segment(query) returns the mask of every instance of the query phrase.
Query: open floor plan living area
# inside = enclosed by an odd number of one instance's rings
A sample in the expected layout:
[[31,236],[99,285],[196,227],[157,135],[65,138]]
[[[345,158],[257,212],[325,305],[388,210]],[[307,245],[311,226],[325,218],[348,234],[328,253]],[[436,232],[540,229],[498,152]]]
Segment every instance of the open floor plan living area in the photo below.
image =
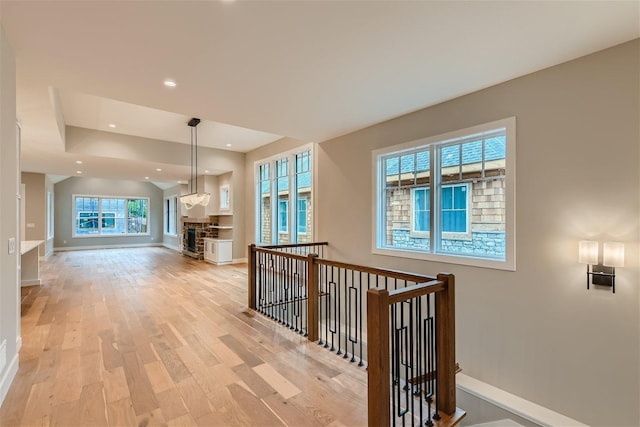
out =
[[640,426],[640,2],[635,0],[587,1],[206,0],[92,1],[0,0],[0,426],[483,426]]

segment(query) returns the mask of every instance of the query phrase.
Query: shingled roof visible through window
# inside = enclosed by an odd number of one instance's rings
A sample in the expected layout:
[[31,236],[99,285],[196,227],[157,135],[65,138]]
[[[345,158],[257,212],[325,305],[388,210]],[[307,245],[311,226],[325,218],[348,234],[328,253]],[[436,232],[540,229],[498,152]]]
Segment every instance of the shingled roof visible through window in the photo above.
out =
[[[448,146],[442,148],[442,167],[448,167],[460,164],[460,145],[462,145],[462,164],[480,163],[482,160],[482,139]],[[420,152],[398,156],[390,157],[386,159],[386,175],[397,175],[400,169],[401,173],[409,173],[414,172],[414,167],[417,167],[417,172],[429,170],[430,164],[430,151],[418,151]],[[490,161],[506,158],[506,137],[501,135],[484,139],[485,151],[485,161]]]

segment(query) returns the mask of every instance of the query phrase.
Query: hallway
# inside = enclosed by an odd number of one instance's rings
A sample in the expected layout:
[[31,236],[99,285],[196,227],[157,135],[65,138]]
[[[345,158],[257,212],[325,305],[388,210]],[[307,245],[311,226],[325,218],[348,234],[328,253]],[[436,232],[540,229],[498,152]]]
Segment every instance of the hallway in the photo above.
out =
[[247,265],[214,266],[189,259],[167,249],[154,247],[129,249],[59,252],[41,264],[43,285],[22,288],[22,347],[18,374],[0,411],[0,425],[84,425],[257,426],[315,426],[366,425],[366,372],[268,319],[247,312]]

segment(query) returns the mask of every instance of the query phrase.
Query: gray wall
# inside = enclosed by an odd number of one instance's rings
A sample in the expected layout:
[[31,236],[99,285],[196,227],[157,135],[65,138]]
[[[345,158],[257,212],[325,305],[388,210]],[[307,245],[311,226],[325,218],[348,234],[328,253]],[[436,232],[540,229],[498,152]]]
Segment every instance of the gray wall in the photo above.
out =
[[[638,258],[639,206],[639,41],[635,41],[541,71],[319,144],[317,180],[317,239],[330,242],[332,256],[361,264],[431,274],[447,270],[457,275],[457,359],[466,374],[585,423],[595,425],[640,425],[639,412],[639,262]],[[511,272],[372,255],[372,150],[512,116],[517,117],[517,272]],[[626,266],[617,270],[616,295],[605,289],[586,289],[585,266],[577,263],[577,246],[580,239],[625,242]]]
[[6,341],[6,365],[0,368],[0,403],[4,398],[18,366],[18,341],[20,337],[18,279],[18,267],[19,245],[14,253],[8,254],[7,247],[9,238],[18,238],[18,230],[19,226],[16,195],[19,194],[19,172],[18,153],[16,141],[16,67],[14,55],[0,24],[0,225],[0,344]]
[[[55,184],[55,230],[54,245],[56,249],[74,248],[90,246],[105,247],[113,246],[161,244],[163,235],[163,214],[162,210],[163,196],[163,191],[152,183],[126,180],[110,180],[95,178],[84,178],[72,177]],[[73,194],[82,195],[148,197],[150,201],[149,215],[150,227],[150,235],[117,237],[72,238],[72,229],[74,224],[72,198]]]
[[[46,224],[47,214],[46,191],[46,177],[44,174],[23,172],[20,179],[25,186],[25,210],[22,214],[25,219],[26,228],[22,237],[23,240],[46,240]],[[40,256],[45,255],[45,245],[41,245],[39,249]]]
[[[174,163],[182,161],[184,165],[189,165],[188,145],[166,141],[162,141],[81,128],[66,125],[66,133],[65,150],[69,152],[110,157],[121,158],[123,152],[127,154],[127,159],[165,163]],[[198,147],[198,164],[200,170],[211,170],[225,173],[232,171],[230,186],[235,200],[245,200],[245,154],[226,150],[222,150],[205,147]],[[245,241],[245,233],[243,227],[238,227],[233,230],[233,259],[239,259],[246,258],[246,247],[241,243]],[[233,218],[234,224],[244,224],[245,218],[245,208],[243,204],[235,203],[233,210]],[[193,217],[202,217],[205,213],[205,209],[195,208],[186,215]],[[199,180],[199,186],[202,191],[204,181]]]

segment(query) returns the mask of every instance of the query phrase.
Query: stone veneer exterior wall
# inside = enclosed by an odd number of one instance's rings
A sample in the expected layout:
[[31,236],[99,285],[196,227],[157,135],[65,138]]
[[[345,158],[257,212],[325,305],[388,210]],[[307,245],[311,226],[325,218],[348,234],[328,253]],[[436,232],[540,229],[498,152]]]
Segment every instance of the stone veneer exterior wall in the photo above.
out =
[[[472,200],[469,211],[471,215],[471,235],[444,235],[442,241],[442,252],[486,254],[500,257],[505,255],[505,215],[506,211],[505,198],[505,178],[496,178],[471,183]],[[412,250],[424,251],[429,249],[429,237],[413,235],[411,231],[411,217],[412,213],[411,188],[407,187],[393,190],[387,200],[386,244],[390,246]]]

